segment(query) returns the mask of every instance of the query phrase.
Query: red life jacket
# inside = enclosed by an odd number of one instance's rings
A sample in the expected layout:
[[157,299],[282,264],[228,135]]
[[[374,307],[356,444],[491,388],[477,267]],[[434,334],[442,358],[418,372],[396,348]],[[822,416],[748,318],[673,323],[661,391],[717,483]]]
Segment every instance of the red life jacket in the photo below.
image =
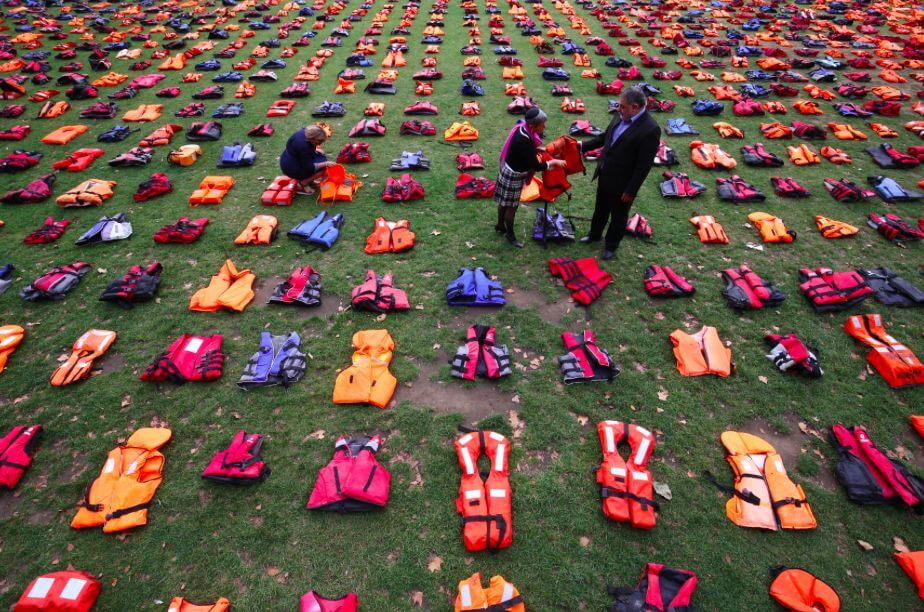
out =
[[13,608],[14,612],[90,612],[100,592],[101,584],[91,573],[80,571],[69,570],[46,574],[37,578],[31,582]]
[[179,337],[162,353],[156,358],[141,376],[141,380],[158,382],[167,380],[180,383],[192,381],[212,381],[221,377],[225,356],[222,350],[223,337],[219,335],[205,336],[196,336],[184,334]]
[[159,172],[152,175],[150,179],[140,184],[133,197],[136,202],[144,202],[154,197],[168,193],[173,191],[173,184],[165,174]]
[[731,308],[740,309],[771,307],[779,305],[785,298],[784,294],[773,284],[765,281],[757,275],[746,265],[741,265],[738,269],[732,268],[727,269],[722,272],[723,278],[727,283],[723,293]]
[[496,185],[495,181],[482,176],[474,176],[464,172],[457,177],[456,188],[456,199],[481,199],[493,197]]
[[261,204],[265,206],[290,206],[296,190],[298,181],[285,176],[277,176],[272,182],[264,191],[261,197]]
[[206,225],[208,224],[208,218],[202,218],[191,220],[183,215],[176,223],[165,225],[156,232],[153,238],[155,242],[163,244],[170,243],[191,243],[197,240],[202,234]]
[[44,428],[40,425],[31,426],[14,426],[0,441],[0,487],[5,487],[11,490],[15,488],[26,470],[31,463]]
[[[653,480],[647,464],[655,445],[654,434],[642,427],[617,421],[601,421],[597,427],[604,458],[596,474],[596,480],[601,486],[601,496],[604,514],[608,519],[619,522],[630,522],[633,527],[643,529],[653,529],[656,524],[656,512],[660,507],[654,500]],[[617,452],[621,441],[627,442],[630,448],[630,455],[625,459]]]
[[649,296],[662,298],[673,297],[682,297],[692,295],[696,290],[689,281],[675,272],[668,266],[651,265],[646,268],[644,285],[646,292]]
[[507,345],[499,345],[495,343],[495,328],[484,325],[471,325],[467,332],[466,343],[459,347],[454,358],[451,363],[451,374],[456,377],[468,380],[474,380],[478,376],[490,379],[494,379],[511,374],[510,360]]
[[458,153],[456,157],[457,167],[460,172],[464,172],[468,170],[477,169],[484,169],[484,160],[477,152],[467,153]]
[[354,308],[361,310],[367,310],[375,312],[387,312],[410,309],[406,292],[394,286],[392,273],[379,276],[372,270],[368,270],[365,281],[352,290],[352,304]]
[[355,143],[346,143],[338,155],[336,161],[338,164],[359,163],[366,163],[371,162],[371,157],[369,153],[369,143],[359,142]]
[[565,383],[570,383],[596,381],[611,381],[620,372],[619,367],[615,364],[607,351],[598,347],[595,341],[595,336],[592,330],[586,329],[580,338],[569,332],[563,332],[562,337],[568,353],[558,358]]
[[666,566],[654,563],[647,563],[637,587],[610,588],[609,593],[616,597],[613,610],[647,610],[651,612],[689,612],[693,610],[692,599],[698,580],[696,574],[690,571]]
[[821,313],[845,310],[859,303],[874,293],[862,276],[857,271],[841,272],[835,272],[828,268],[817,268],[816,270],[800,269],[799,273],[801,290],[816,312]]
[[549,260],[549,269],[553,276],[561,276],[566,286],[572,293],[572,297],[578,302],[586,306],[602,296],[602,290],[611,282],[612,278],[610,274],[600,270],[597,260],[592,257],[575,260],[566,257],[562,257]]
[[80,283],[81,278],[89,272],[90,265],[84,262],[76,262],[63,266],[55,267],[38,278],[20,291],[20,297],[27,301],[36,301],[40,299],[47,299],[58,300],[62,299],[75,287]]
[[[512,544],[513,536],[512,513],[512,492],[509,481],[509,460],[510,444],[504,436],[496,432],[479,430],[463,434],[454,444],[462,473],[459,492],[456,502],[457,511],[462,515],[463,539],[468,551],[506,548]],[[487,479],[483,481],[479,472],[478,461],[483,454],[490,463]]]
[[405,173],[398,180],[391,176],[387,177],[385,186],[382,195],[382,200],[386,202],[401,202],[419,200],[425,198],[425,192],[421,183],[417,181],[409,174]]
[[809,197],[809,190],[790,177],[771,177],[771,183],[776,194],[782,197],[798,198],[803,197]]
[[292,273],[289,278],[276,286],[267,303],[290,304],[300,304],[306,306],[317,306],[321,304],[321,293],[322,287],[320,274],[309,266],[296,268]]
[[649,239],[652,235],[652,229],[646,218],[638,213],[636,213],[627,220],[626,229],[626,234],[641,239]]
[[202,478],[213,482],[235,484],[251,484],[264,481],[270,475],[270,469],[261,458],[260,453],[264,439],[261,434],[249,434],[242,430],[237,433],[228,447],[224,450],[216,453],[202,474]]
[[24,239],[24,243],[29,244],[44,244],[53,242],[59,239],[71,222],[70,220],[64,219],[56,222],[52,217],[48,217],[40,228],[27,235]]
[[391,475],[376,459],[380,444],[379,436],[368,437],[364,436],[350,439],[340,436],[336,442],[334,456],[328,464],[319,470],[317,479],[306,507],[311,510],[328,510],[342,512],[368,511],[383,507],[387,504],[390,488]]
[[359,612],[358,596],[354,593],[349,593],[338,599],[334,600],[323,597],[314,591],[311,591],[302,596],[300,603],[300,612]]

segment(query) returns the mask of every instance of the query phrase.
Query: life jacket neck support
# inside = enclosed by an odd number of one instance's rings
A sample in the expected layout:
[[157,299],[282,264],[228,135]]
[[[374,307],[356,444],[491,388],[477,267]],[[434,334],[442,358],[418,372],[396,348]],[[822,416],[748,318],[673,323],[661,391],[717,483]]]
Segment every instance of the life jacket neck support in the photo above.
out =
[[377,455],[380,445],[380,438],[363,436],[349,439],[341,435],[336,442],[333,458],[327,465],[319,470],[317,479],[306,507],[311,510],[324,510],[342,512],[353,512],[374,510],[387,506],[390,489],[391,475],[377,460]]
[[352,294],[352,304],[354,308],[361,310],[368,310],[381,313],[395,311],[406,310],[410,308],[406,292],[395,287],[393,277],[391,273],[379,276],[372,270],[368,270],[364,282],[353,289]]
[[74,288],[79,284],[82,277],[89,272],[90,265],[84,262],[75,262],[75,263],[53,268],[22,289],[19,294],[22,299],[30,302],[45,299],[58,300],[62,299]]
[[340,404],[367,403],[382,409],[386,408],[396,388],[397,381],[388,368],[393,356],[395,346],[394,341],[387,330],[362,330],[355,333],[352,338],[354,350],[351,365],[338,374],[334,387],[333,402]]
[[913,474],[899,460],[891,459],[876,446],[865,429],[859,426],[847,426],[836,424],[831,427],[829,439],[838,454],[838,461],[835,470],[835,474],[851,501],[864,505],[892,503],[913,509],[920,508],[924,502],[924,481]]
[[203,233],[208,222],[208,218],[202,218],[191,220],[185,216],[180,218],[176,223],[166,225],[161,228],[155,233],[153,238],[155,242],[163,244],[170,243],[191,243],[196,241]]
[[597,346],[595,336],[592,330],[586,329],[579,337],[569,332],[563,332],[562,338],[568,353],[559,357],[558,361],[563,375],[563,381],[568,384],[582,382],[605,381],[610,382],[621,372],[619,366],[614,363],[608,351]]
[[671,333],[670,338],[673,345],[673,352],[677,361],[678,371],[684,376],[697,376],[711,374],[723,377],[729,376],[731,372],[731,350],[725,347],[721,340],[715,327],[705,326],[698,332],[691,335],[678,329]]
[[732,494],[726,505],[726,514],[731,521],[740,526],[765,529],[775,531],[779,529],[813,529],[818,525],[801,487],[790,480],[783,465],[782,459],[773,446],[757,436],[742,432],[726,431],[720,436],[726,451],[726,459],[735,474],[735,487],[720,486],[710,474],[706,472],[706,477],[722,490]]
[[465,268],[460,269],[460,275],[450,283],[447,289],[447,301],[450,306],[502,306],[506,303],[503,286],[500,282],[490,278],[482,267],[473,269]]
[[245,390],[260,387],[279,385],[286,387],[302,378],[306,369],[306,362],[305,355],[299,351],[300,345],[300,336],[294,332],[283,335],[273,335],[267,331],[261,332],[259,350],[248,360],[237,386]]
[[876,314],[850,316],[844,326],[845,332],[872,349],[867,355],[867,360],[886,381],[890,387],[897,388],[920,384],[924,384],[924,365],[910,349],[889,334],[885,327],[881,316]]
[[269,475],[271,470],[265,463],[260,455],[265,436],[258,434],[250,434],[242,430],[237,433],[227,448],[215,454],[201,475],[203,479],[219,483],[246,485],[264,481]]
[[773,579],[769,588],[769,594],[778,603],[788,610],[817,610],[823,612],[841,612],[841,602],[837,593],[829,585],[806,570],[791,568],[778,567],[772,569]]
[[268,298],[268,303],[287,304],[298,304],[306,306],[317,306],[321,304],[321,293],[322,287],[320,274],[308,266],[297,268],[293,271],[288,280],[281,283],[274,289],[273,294]]
[[332,599],[324,597],[313,591],[311,591],[302,596],[300,603],[300,612],[358,612],[359,608],[358,596],[354,593],[349,593],[338,599]]
[[12,428],[4,437],[0,438],[0,487],[4,487],[10,490],[15,489],[26,470],[30,466],[43,433],[42,425],[20,426]]
[[499,575],[492,576],[488,589],[483,588],[481,573],[475,573],[467,579],[460,581],[454,608],[455,612],[481,611],[502,612],[525,612],[525,604],[522,597],[516,587]]
[[854,271],[844,272],[835,272],[828,268],[818,268],[814,270],[804,268],[799,270],[800,289],[817,313],[834,312],[849,309],[869,297],[873,292],[860,273]]
[[608,592],[616,598],[610,612],[627,612],[633,610],[648,610],[666,612],[693,612],[692,597],[698,583],[697,575],[690,571],[666,566],[654,563],[647,563],[637,587],[610,587]]
[[126,442],[112,450],[99,476],[88,489],[70,526],[76,529],[102,526],[104,534],[121,531],[146,524],[148,508],[162,480],[162,472],[165,459],[159,449],[168,443],[172,436],[171,430],[164,428],[140,428]]
[[512,374],[508,349],[506,345],[495,344],[495,328],[483,325],[472,325],[467,332],[466,343],[459,347],[454,358],[451,363],[451,376],[468,380],[474,380],[476,376],[491,379],[495,379]]
[[378,217],[375,222],[374,230],[367,238],[366,245],[364,252],[371,254],[391,252],[399,252],[411,249],[414,245],[416,235],[410,229],[410,222],[406,220],[388,221],[383,217]]
[[14,607],[17,612],[40,612],[50,610],[58,610],[72,612],[90,612],[101,590],[101,582],[88,572],[72,570],[67,570],[43,575],[33,580],[19,599]]
[[[509,481],[509,460],[510,444],[503,435],[489,431],[475,431],[461,436],[454,443],[462,474],[459,492],[456,502],[457,511],[462,515],[463,541],[468,551],[476,551],[509,547],[513,540],[512,507],[512,492]],[[484,480],[479,472],[478,461],[483,454],[489,462],[489,470]]]
[[222,349],[223,336],[219,335],[207,336],[193,336],[189,334],[184,334],[179,337],[162,353],[153,361],[141,376],[141,380],[159,382],[168,380],[179,383],[194,381],[211,381],[221,377],[225,356]]
[[773,284],[763,280],[746,265],[742,265],[737,268],[730,268],[723,271],[723,279],[727,282],[723,293],[728,303],[732,308],[741,309],[772,307],[779,305],[784,301],[785,295]]
[[174,597],[169,604],[167,612],[228,612],[231,608],[231,602],[227,599],[223,597],[213,603],[199,604],[193,603],[182,597]]
[[574,299],[583,305],[588,306],[602,296],[602,290],[612,281],[612,276],[608,273],[600,270],[597,260],[592,257],[575,260],[566,257],[562,257],[549,260],[549,268],[552,275],[561,277],[567,289],[571,292]]
[[[656,523],[656,512],[660,507],[654,500],[653,480],[647,464],[655,445],[654,435],[643,427],[616,421],[601,421],[597,428],[603,454],[603,460],[596,473],[596,480],[601,486],[601,496],[604,514],[608,519],[619,522],[630,522],[634,528],[653,529]],[[618,451],[619,444],[624,441],[630,446],[630,452],[627,458],[623,458]]]
[[690,281],[676,272],[669,266],[651,265],[646,268],[644,286],[647,294],[652,297],[662,298],[683,297],[695,294],[695,289]]
[[54,371],[50,381],[51,386],[65,386],[89,377],[94,361],[104,355],[116,339],[116,332],[107,330],[91,329],[80,336],[73,346],[72,353],[66,361]]

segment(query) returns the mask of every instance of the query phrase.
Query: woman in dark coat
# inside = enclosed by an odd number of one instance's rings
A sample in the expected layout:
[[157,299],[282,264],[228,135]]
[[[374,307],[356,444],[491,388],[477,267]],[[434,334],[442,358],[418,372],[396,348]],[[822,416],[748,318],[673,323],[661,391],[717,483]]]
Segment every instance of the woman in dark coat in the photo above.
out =
[[326,169],[335,163],[329,162],[324,154],[317,150],[326,141],[327,135],[321,128],[315,125],[310,125],[293,134],[288,140],[284,151],[280,157],[280,167],[284,175],[300,182],[300,193],[310,194],[314,192],[310,184],[321,176]]

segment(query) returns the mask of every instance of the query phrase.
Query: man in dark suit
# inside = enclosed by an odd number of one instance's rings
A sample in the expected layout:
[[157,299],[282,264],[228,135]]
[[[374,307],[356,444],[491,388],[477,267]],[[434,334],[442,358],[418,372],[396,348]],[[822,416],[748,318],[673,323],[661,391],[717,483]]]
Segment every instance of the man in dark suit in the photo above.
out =
[[592,180],[598,180],[595,209],[588,234],[580,239],[583,244],[600,241],[609,220],[609,227],[606,231],[602,259],[607,260],[612,258],[623,237],[631,206],[654,161],[659,146],[661,130],[657,123],[646,110],[648,98],[639,87],[631,87],[623,92],[620,98],[618,114],[609,125],[604,134],[582,143],[582,150],[587,151],[603,147]]

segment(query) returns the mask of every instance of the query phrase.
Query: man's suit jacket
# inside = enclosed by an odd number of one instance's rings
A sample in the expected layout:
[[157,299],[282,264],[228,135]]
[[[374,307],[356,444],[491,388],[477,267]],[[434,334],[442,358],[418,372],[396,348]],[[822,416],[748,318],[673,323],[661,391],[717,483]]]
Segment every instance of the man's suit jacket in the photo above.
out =
[[604,134],[585,142],[582,146],[582,151],[589,151],[604,146],[592,179],[600,181],[598,189],[617,196],[623,194],[635,197],[653,165],[660,141],[661,128],[646,110],[620,137],[613,145],[609,146],[612,134],[621,121],[621,117],[617,115],[607,128]]

